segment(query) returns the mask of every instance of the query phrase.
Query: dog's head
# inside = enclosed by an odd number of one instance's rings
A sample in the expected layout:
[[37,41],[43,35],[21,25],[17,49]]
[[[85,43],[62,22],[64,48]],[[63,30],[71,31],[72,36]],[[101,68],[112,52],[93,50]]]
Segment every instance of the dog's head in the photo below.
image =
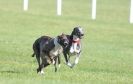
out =
[[73,30],[71,35],[73,36],[74,35],[78,36],[81,40],[84,35],[84,33],[82,27],[78,26],[79,27],[75,27]]
[[61,34],[63,35],[58,36],[58,43],[63,47],[67,47],[69,45],[69,41],[66,35],[65,34]]

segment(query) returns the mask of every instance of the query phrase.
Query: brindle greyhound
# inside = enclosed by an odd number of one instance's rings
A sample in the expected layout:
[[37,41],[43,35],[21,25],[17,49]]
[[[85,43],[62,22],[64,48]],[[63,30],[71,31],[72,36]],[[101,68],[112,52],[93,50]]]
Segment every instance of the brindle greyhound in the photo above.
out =
[[[84,33],[81,27],[79,26],[77,27],[75,27],[72,32],[71,35],[67,35],[67,37],[69,40],[69,45],[68,46],[64,48],[63,52],[65,59],[67,65],[71,68],[72,68],[78,63],[81,52],[81,40],[84,35]],[[70,58],[72,55],[76,55],[76,57],[73,64],[70,63]],[[75,38],[76,36],[76,40],[74,40]]]
[[38,66],[39,66],[37,70],[37,74],[39,71],[42,75],[44,73],[42,69],[51,64],[52,63],[53,63],[55,67],[55,71],[56,73],[57,69],[56,63],[58,59],[58,64],[60,64],[60,55],[63,51],[63,48],[67,47],[68,43],[69,45],[69,41],[64,33],[63,35],[62,33],[62,35],[55,37],[57,38],[52,38],[48,36],[43,36],[39,38],[34,42],[33,47],[34,52],[32,56],[33,58],[35,54],[36,55],[37,63],[38,61]]

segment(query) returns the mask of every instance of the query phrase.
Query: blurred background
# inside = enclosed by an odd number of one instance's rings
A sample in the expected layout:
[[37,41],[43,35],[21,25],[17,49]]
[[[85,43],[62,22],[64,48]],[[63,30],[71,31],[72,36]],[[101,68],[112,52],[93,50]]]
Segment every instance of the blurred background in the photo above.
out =
[[[91,20],[91,12],[92,0],[62,0],[62,15],[58,16],[56,13],[56,6],[57,0],[29,0],[29,7],[27,11],[23,11],[23,0],[0,0],[0,78],[1,84],[25,84],[29,83],[36,84],[45,84],[43,83],[52,84],[82,84],[80,83],[87,84],[132,84],[133,82],[133,39],[133,25],[129,23],[130,7],[130,0],[97,0],[97,13],[96,20]],[[41,76],[36,73],[37,64],[36,59],[31,57],[32,52],[32,45],[34,41],[38,38],[43,35],[48,35],[54,37],[63,33],[67,34],[71,34],[73,28],[79,25],[83,27],[85,34],[84,38],[82,40],[83,50],[79,62],[75,68],[71,69],[65,65],[65,61],[63,55],[61,57],[62,60],[61,67],[57,73],[55,73],[53,65],[51,65],[45,69],[45,75]]]

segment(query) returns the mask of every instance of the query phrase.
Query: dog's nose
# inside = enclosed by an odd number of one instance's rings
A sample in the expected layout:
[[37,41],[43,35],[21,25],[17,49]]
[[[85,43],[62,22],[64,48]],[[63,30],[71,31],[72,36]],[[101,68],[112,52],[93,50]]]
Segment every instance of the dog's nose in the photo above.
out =
[[68,44],[67,40],[66,42],[65,40],[64,45],[67,46]]
[[63,43],[66,45],[68,45],[68,42]]
[[84,35],[85,34],[81,34],[80,38],[82,39]]
[[84,34],[81,34],[81,36],[84,36]]

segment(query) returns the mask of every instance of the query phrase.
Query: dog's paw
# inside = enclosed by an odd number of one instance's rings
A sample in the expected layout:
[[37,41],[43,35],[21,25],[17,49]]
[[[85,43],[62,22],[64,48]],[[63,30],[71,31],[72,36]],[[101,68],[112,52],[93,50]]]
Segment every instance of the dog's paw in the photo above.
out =
[[40,72],[40,75],[44,75],[44,73],[42,69]]
[[68,63],[66,63],[70,68],[72,65],[69,61]]
[[52,60],[52,63],[55,64],[55,60]]
[[73,63],[70,68],[73,68],[75,65],[75,63]]

